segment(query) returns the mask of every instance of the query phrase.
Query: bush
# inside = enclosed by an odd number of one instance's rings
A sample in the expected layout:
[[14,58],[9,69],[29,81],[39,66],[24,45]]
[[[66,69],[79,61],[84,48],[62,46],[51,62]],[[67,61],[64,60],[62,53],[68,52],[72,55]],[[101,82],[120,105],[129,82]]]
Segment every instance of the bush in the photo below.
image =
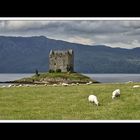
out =
[[61,72],[61,69],[56,69],[56,72],[59,73]]
[[51,70],[50,68],[49,73],[54,73],[54,70]]
[[36,72],[36,76],[39,76],[39,73],[37,69],[36,68],[35,74]]

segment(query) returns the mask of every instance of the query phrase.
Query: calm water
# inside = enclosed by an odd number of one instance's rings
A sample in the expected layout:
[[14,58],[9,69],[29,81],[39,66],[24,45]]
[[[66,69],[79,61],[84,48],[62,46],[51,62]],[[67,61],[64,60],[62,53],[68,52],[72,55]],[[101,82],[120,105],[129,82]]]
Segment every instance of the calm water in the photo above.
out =
[[[140,74],[83,74],[93,79],[102,83],[116,83],[132,81],[135,82],[140,82]],[[0,82],[11,81],[26,77],[29,77],[35,74],[31,73],[29,74],[0,74]]]
[[11,81],[20,79],[25,77],[29,77],[35,74],[0,74],[0,82]]
[[91,78],[92,79],[93,79],[102,83],[119,83],[117,82],[121,83],[131,81],[136,82],[140,82],[140,74],[83,74]]

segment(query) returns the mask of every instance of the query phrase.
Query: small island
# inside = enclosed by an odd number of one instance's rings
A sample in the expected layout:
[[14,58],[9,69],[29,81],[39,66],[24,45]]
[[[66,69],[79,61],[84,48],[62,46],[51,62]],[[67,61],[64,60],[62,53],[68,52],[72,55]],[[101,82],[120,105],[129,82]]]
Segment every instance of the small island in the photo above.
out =
[[80,84],[85,84],[90,82],[93,83],[100,83],[96,81],[91,79],[88,77],[79,73],[73,72],[74,73],[64,72],[57,72],[49,73],[51,72],[47,72],[45,73],[35,74],[34,76],[27,78],[23,78],[19,80],[11,81],[10,83],[28,84],[49,84],[47,85],[56,84],[60,84],[65,83],[70,84],[74,83],[75,84],[79,83]]

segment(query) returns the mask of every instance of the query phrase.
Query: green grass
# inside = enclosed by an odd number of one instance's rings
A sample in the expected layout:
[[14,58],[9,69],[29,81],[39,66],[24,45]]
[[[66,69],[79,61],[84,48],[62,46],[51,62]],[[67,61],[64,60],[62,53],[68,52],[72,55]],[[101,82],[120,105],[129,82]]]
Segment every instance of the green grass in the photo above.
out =
[[[0,120],[140,120],[140,88],[132,88],[134,82],[129,84],[96,84],[88,85],[70,86],[66,87],[60,86],[56,87],[50,86],[22,87],[0,88]],[[97,96],[101,105],[98,107],[93,104],[88,102],[88,97],[91,93]],[[112,100],[111,95],[113,90],[117,89],[118,87],[121,91],[121,97],[114,100]]]
[[59,78],[57,77],[64,78],[69,78],[73,80],[77,80],[81,79],[85,80],[89,80],[89,77],[85,76],[82,75],[78,73],[73,73],[62,72],[58,73],[42,73],[38,76],[36,76],[36,75],[31,78],[38,78],[39,79],[48,77],[49,78]]

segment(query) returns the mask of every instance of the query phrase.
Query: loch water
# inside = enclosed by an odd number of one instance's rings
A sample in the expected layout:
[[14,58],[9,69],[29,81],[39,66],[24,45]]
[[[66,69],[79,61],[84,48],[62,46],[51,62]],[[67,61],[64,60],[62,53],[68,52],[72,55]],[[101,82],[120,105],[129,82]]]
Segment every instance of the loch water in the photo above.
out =
[[[140,74],[88,74],[82,73],[82,74],[87,76],[90,77],[90,78],[102,83],[122,83],[130,81],[136,82],[140,82]],[[13,74],[10,73],[6,74],[8,73],[1,73],[0,76],[0,82],[3,82],[17,80],[25,77],[29,77],[34,75],[34,73],[13,73],[15,74],[11,73]]]
[[102,83],[122,83],[131,81],[134,82],[140,82],[140,74],[83,74],[85,75],[89,77],[90,77],[90,78]]

